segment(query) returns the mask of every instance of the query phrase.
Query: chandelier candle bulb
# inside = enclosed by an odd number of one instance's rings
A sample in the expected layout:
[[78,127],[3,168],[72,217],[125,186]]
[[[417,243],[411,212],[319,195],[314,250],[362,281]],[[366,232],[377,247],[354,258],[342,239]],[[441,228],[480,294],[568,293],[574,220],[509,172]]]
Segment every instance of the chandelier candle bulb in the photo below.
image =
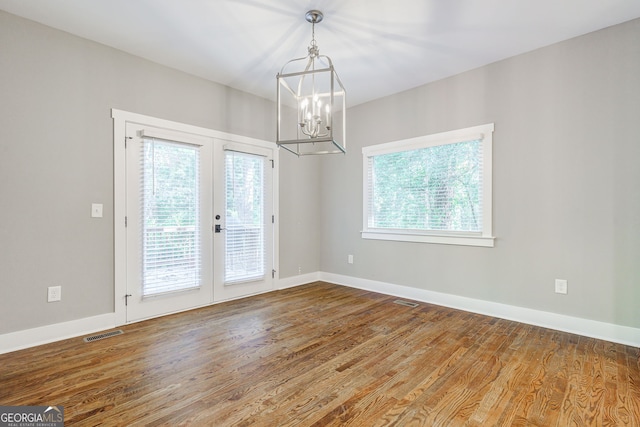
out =
[[299,105],[300,116],[299,123],[301,127],[303,127],[305,122],[305,118],[307,117],[306,108],[307,108],[308,100],[304,99]]
[[325,107],[325,125],[328,131],[329,129],[330,131],[330,123],[329,119],[330,115],[330,105],[327,104]]

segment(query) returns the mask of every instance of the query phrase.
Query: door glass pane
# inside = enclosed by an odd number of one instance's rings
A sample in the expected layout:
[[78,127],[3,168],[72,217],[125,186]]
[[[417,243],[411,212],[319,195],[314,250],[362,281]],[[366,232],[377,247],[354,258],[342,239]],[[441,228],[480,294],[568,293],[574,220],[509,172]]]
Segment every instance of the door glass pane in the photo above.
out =
[[225,254],[225,284],[243,282],[263,279],[265,274],[264,203],[264,158],[260,156],[232,151],[225,151],[226,213]]
[[173,142],[145,139],[142,162],[142,252],[142,282],[143,296],[151,296],[171,292],[181,291],[200,287],[201,279],[200,235],[199,156],[198,147]]

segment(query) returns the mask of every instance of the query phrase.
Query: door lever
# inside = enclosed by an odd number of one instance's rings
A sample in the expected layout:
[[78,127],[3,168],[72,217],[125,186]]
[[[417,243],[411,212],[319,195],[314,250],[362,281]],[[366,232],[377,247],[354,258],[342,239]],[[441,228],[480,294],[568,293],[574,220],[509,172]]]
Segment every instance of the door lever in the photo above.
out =
[[215,231],[215,233],[219,233],[223,230],[227,230],[225,228],[221,228],[221,225],[220,224],[216,224],[214,229]]

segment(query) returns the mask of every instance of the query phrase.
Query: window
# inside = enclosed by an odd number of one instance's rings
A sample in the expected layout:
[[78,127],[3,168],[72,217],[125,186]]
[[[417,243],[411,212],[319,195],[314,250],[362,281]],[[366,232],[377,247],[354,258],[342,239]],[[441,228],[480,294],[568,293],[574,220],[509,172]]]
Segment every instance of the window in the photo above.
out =
[[492,204],[491,171],[493,123],[470,128],[377,145],[363,148],[364,198],[363,238],[493,247],[491,210]]

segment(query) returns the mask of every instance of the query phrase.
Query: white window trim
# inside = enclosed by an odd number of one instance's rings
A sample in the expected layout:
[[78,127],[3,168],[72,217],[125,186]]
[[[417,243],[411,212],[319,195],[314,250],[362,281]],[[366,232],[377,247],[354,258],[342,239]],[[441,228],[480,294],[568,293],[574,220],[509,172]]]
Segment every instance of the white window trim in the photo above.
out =
[[[472,127],[375,145],[362,148],[363,158],[363,223],[362,238],[368,239],[459,245],[489,247],[493,247],[495,238],[492,229],[492,142],[494,123]],[[463,232],[432,232],[424,230],[406,230],[370,228],[368,219],[369,195],[367,189],[368,179],[369,157],[396,152],[407,151],[439,145],[452,144],[481,138],[483,147],[483,228],[482,232],[467,233]]]

